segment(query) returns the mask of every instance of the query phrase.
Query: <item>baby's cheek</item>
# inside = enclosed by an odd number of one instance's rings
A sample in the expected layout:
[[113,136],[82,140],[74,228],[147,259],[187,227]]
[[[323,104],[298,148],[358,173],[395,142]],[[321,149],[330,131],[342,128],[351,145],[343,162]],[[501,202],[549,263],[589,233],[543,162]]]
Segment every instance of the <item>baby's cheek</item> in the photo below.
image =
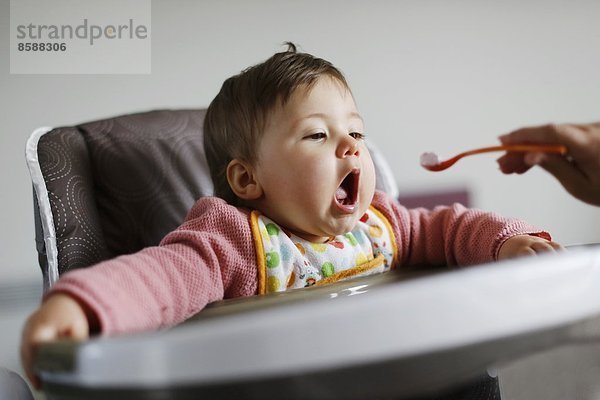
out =
[[375,181],[376,183],[374,167],[372,162],[366,164],[364,168],[360,175],[363,175],[363,181],[361,186],[361,190],[363,191],[366,196],[370,194],[371,198],[375,189]]

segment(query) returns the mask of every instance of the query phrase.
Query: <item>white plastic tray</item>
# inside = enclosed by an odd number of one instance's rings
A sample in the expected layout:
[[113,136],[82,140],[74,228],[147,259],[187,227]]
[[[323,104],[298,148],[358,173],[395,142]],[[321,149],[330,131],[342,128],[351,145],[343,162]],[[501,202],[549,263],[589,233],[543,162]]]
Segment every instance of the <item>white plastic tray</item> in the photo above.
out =
[[588,328],[600,315],[600,247],[575,249],[556,255],[545,255],[415,277],[398,271],[383,275],[261,298],[227,301],[206,310],[189,322],[167,331],[103,339],[94,339],[81,344],[66,342],[42,347],[38,364],[49,399],[90,398],[111,394],[113,398],[229,398],[371,398],[379,396],[407,397],[432,393],[469,380],[500,364],[534,352],[580,340],[582,332],[589,337],[600,333]]

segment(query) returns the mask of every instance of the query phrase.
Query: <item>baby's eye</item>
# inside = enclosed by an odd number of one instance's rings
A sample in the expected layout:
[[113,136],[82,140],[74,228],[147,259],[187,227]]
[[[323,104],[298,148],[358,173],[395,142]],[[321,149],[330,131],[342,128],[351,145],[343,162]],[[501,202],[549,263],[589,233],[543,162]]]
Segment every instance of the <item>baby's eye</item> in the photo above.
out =
[[366,135],[363,133],[355,132],[351,132],[349,135],[353,137],[353,138],[357,140],[361,140],[365,138]]
[[321,140],[326,138],[327,137],[326,133],[322,132],[319,132],[315,133],[305,136],[305,139],[316,140]]

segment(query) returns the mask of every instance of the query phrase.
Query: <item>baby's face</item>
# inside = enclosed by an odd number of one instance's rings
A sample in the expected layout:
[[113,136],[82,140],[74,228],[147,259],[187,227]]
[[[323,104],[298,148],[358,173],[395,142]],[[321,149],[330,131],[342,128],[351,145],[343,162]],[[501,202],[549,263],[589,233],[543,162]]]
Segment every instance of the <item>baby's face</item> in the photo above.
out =
[[277,105],[269,117],[258,150],[258,161],[255,167],[255,176],[262,188],[264,195],[255,205],[261,212],[298,236],[314,242],[323,242],[334,236],[351,231],[369,206],[374,195],[375,181],[374,165],[362,137],[364,127],[351,94],[341,83],[328,77],[321,77],[309,92],[304,88],[298,88],[284,106]]

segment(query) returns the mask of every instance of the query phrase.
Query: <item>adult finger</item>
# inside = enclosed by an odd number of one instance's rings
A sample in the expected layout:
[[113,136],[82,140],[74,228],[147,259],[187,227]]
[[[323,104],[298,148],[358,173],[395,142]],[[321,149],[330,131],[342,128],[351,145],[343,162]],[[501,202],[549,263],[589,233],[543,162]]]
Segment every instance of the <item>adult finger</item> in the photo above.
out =
[[508,152],[496,160],[499,166],[501,171],[506,174],[515,173],[522,174],[528,171],[532,167],[524,162],[524,154],[516,152]]
[[556,125],[549,124],[547,125],[521,128],[504,135],[498,136],[501,143],[506,145],[510,144],[529,143],[547,143],[551,144],[560,143],[559,139],[556,134]]
[[521,128],[504,135],[499,136],[499,140],[504,144],[534,143],[563,144],[569,147],[576,141],[576,132],[579,128],[572,125],[564,124],[549,124],[538,126]]
[[521,128],[499,137],[500,143],[507,144],[532,143],[557,144],[566,146],[569,154],[576,159],[585,159],[589,149],[589,136],[586,132],[586,127],[581,125],[569,124],[549,124],[541,126]]

